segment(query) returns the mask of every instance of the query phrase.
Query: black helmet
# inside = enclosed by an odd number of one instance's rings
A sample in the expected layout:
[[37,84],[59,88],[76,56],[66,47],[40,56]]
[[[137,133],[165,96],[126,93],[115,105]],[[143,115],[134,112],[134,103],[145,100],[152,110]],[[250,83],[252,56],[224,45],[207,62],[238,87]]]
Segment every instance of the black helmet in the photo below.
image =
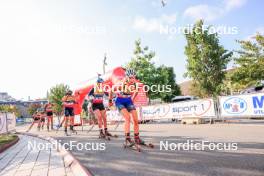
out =
[[66,95],[72,95],[73,92],[70,90],[69,89],[66,93]]
[[126,69],[126,74],[125,72],[126,76],[131,77],[132,76],[136,76],[136,73],[133,69],[130,68]]

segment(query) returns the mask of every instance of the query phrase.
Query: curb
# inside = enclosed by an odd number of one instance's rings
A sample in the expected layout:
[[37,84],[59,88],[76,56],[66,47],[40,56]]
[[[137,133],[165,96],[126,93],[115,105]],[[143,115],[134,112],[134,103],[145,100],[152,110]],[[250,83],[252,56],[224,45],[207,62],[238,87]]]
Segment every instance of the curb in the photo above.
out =
[[17,138],[9,143],[3,145],[0,149],[0,153],[4,152],[6,150],[17,143],[19,141],[19,137],[17,135]]
[[64,161],[65,167],[69,167],[71,170],[74,176],[93,176],[93,174],[87,169],[74,157],[72,153],[61,146],[60,143],[58,143],[56,139],[42,135],[38,135],[30,133],[22,132],[17,132],[15,133],[20,134],[35,137],[45,140],[51,143],[59,145],[58,150],[58,151],[62,156]]

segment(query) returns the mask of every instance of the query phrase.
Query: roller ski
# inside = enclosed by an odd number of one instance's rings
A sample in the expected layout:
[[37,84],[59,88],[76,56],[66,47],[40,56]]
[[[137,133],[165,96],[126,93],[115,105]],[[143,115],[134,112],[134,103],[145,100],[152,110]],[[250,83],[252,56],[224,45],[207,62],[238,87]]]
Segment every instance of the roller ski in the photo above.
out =
[[102,139],[111,140],[110,137],[104,134],[102,129],[100,130],[99,139]]
[[105,134],[104,132],[105,136],[111,137],[118,138],[118,135],[114,134],[116,135],[112,135],[112,134],[108,132],[107,127],[105,130]]
[[151,143],[146,143],[144,142],[143,144],[139,144],[145,147],[154,148],[154,145]]
[[143,140],[140,138],[139,139],[139,134],[135,134],[134,139],[136,144],[142,146],[152,148],[154,148],[154,145],[151,143],[147,143]]
[[144,147],[153,148],[154,148],[154,145],[151,143],[147,143],[144,141],[140,139],[140,141],[139,145]]
[[131,140],[130,136],[129,135],[129,134],[126,135],[125,144],[124,142],[123,146],[125,150],[126,148],[134,150],[138,152],[141,152],[141,149],[139,144]]

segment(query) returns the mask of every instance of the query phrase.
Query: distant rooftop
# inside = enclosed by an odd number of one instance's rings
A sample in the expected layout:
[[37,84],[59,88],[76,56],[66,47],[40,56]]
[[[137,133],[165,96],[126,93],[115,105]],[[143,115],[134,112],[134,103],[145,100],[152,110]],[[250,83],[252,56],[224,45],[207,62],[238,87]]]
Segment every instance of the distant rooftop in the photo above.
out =
[[14,98],[7,94],[9,93],[5,92],[0,92],[0,101],[13,101],[17,100]]

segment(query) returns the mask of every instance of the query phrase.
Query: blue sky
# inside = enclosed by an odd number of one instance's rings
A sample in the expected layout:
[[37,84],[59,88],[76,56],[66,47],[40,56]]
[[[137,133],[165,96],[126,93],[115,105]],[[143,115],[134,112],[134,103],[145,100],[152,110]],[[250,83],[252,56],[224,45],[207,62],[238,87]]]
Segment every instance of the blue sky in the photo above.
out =
[[44,1],[36,0],[2,0],[0,4],[0,45],[1,49],[0,56],[1,60],[0,79],[0,91],[6,91],[18,99],[27,97],[36,98],[45,96],[48,89],[58,83],[64,83],[73,86],[95,76],[97,72],[102,72],[101,63],[105,51],[108,57],[108,70],[124,64],[129,61],[132,56],[135,40],[141,37],[142,45],[148,45],[156,54],[155,61],[159,64],[174,66],[178,84],[184,81],[183,75],[185,71],[186,58],[184,54],[185,39],[182,33],[175,33],[165,34],[160,32],[161,26],[174,29],[192,24],[199,18],[204,18],[206,23],[218,27],[235,28],[237,32],[233,34],[226,34],[220,35],[220,43],[230,50],[240,48],[235,39],[248,39],[258,31],[264,33],[263,14],[264,1],[255,0],[217,0],[213,1],[205,0],[166,0],[167,5],[162,8],[160,0],[48,0]]

